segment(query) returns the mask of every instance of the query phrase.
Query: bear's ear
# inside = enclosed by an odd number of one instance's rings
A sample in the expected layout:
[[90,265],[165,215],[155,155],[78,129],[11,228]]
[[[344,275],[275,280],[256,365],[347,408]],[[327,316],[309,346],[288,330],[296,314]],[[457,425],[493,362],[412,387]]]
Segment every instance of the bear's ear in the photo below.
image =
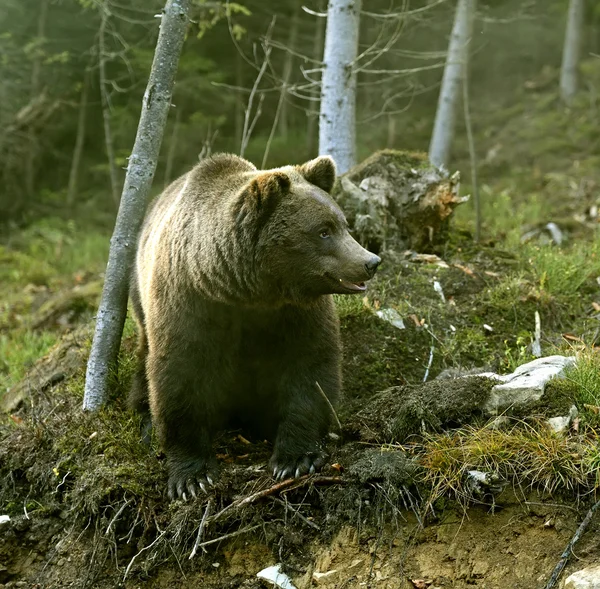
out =
[[330,193],[335,183],[336,177],[336,168],[334,160],[329,156],[320,156],[298,167],[300,174],[309,182],[315,185],[325,191]]
[[246,194],[246,202],[252,207],[260,213],[269,213],[280,200],[284,196],[289,193],[291,182],[289,176],[282,172],[277,171],[275,172],[265,172],[260,174],[253,179],[247,189]]

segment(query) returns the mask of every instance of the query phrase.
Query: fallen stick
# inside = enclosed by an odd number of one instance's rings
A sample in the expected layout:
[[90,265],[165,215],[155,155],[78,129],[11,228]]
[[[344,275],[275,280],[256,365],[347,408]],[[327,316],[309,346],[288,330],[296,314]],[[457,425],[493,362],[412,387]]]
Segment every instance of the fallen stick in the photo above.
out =
[[248,496],[238,499],[230,504],[210,518],[212,522],[218,520],[226,513],[233,510],[253,503],[260,499],[282,491],[287,491],[299,488],[309,483],[315,484],[341,484],[345,481],[340,477],[304,475],[296,479],[292,478],[282,481],[270,487],[254,493]]
[[208,517],[212,508],[212,501],[210,498],[207,503],[205,511],[202,518],[199,526],[195,543],[189,557],[190,561],[196,554],[202,538],[206,523]]
[[595,512],[600,506],[600,500],[590,508],[581,524],[579,526],[574,535],[563,552],[559,561],[555,567],[545,589],[552,589],[556,584],[571,555],[573,548],[585,531],[589,524]]
[[320,530],[320,527],[315,523],[307,518],[286,501],[284,501],[277,497],[273,497],[272,499],[284,507],[296,516],[305,523],[316,530]]

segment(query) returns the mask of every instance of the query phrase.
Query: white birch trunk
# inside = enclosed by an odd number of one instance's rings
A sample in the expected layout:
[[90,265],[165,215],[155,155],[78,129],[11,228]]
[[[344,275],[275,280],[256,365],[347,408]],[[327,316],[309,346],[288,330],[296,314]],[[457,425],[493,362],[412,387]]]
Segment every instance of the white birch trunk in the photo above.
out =
[[187,26],[190,0],[167,0],[163,13],[155,54],[144,98],[134,146],[130,157],[115,227],[112,237],[102,296],[97,316],[94,337],[87,367],[83,410],[98,410],[108,399],[109,376],[116,368],[122,333],[126,316],[129,280],[136,250],[137,237],[143,221],[147,198],[155,172],[166,121],[170,107],[174,80]]
[[357,57],[361,0],[330,0],[328,8],[321,88],[321,99],[319,123],[319,155],[331,155],[336,162],[339,173],[346,173],[356,162],[356,119],[355,115],[356,93],[356,68],[353,62]]
[[476,9],[476,0],[459,0],[455,16],[440,92],[432,136],[429,149],[429,159],[436,166],[448,166],[455,125],[456,116],[460,98],[461,82],[468,70],[469,45],[472,35],[473,25]]
[[584,20],[585,0],[570,0],[567,25],[563,51],[563,55],[560,78],[560,91],[562,100],[569,105],[578,91],[579,77],[579,65],[581,50],[581,45]]

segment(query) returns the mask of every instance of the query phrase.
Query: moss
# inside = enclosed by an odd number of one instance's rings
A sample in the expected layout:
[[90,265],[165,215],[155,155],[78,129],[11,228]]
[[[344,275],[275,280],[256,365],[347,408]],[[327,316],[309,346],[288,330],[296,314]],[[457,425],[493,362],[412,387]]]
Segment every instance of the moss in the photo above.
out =
[[531,414],[540,413],[548,417],[553,417],[563,415],[568,415],[570,409],[577,401],[577,396],[578,386],[572,381],[565,378],[554,378],[547,383],[545,388],[544,393],[538,402],[529,408],[528,413]]
[[354,182],[363,178],[376,175],[381,175],[383,169],[389,172],[398,169],[423,169],[431,166],[426,153],[418,152],[413,152],[387,149],[375,152],[358,165],[354,167],[349,175],[349,179]]
[[418,464],[404,452],[390,447],[382,447],[380,448],[369,448],[363,451],[361,455],[355,458],[348,470],[349,476],[361,483],[383,482],[398,487],[405,485],[409,486],[415,482],[419,468]]
[[473,418],[483,415],[482,408],[489,396],[494,380],[476,376],[451,380],[436,380],[414,387],[407,386],[391,388],[379,394],[352,419],[348,423],[348,429],[359,434],[362,440],[384,443],[403,442],[410,436],[425,430],[439,431],[443,427],[467,423]]

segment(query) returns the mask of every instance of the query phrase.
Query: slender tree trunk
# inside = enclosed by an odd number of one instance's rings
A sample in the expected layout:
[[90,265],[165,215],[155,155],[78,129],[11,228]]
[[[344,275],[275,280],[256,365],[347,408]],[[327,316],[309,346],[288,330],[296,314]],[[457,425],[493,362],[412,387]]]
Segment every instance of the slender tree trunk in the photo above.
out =
[[581,51],[584,21],[585,0],[570,0],[567,25],[564,44],[560,80],[560,91],[562,100],[567,104],[571,103],[578,90],[579,80],[579,66]]
[[470,158],[471,176],[471,181],[474,205],[475,209],[475,242],[479,243],[481,236],[481,228],[482,222],[480,197],[477,174],[477,161],[475,145],[471,122],[469,87],[469,77],[468,70],[465,68],[463,82],[463,99],[464,117]]
[[169,142],[167,157],[164,176],[164,187],[166,188],[171,181],[172,177],[173,164],[174,162],[177,149],[178,134],[181,117],[181,107],[176,109],[176,114],[171,135]]
[[[307,150],[309,159],[316,156],[318,152],[318,116],[311,111],[310,105],[307,111]],[[322,59],[324,51],[324,40],[326,21],[325,17],[317,17],[316,28],[315,34],[313,38],[313,59],[318,61]],[[322,1],[319,6],[319,11],[324,10]]]
[[[26,161],[26,170],[25,185],[27,198],[31,199],[35,190],[35,163],[38,147],[37,139],[34,132],[30,131],[28,135],[29,145]],[[31,100],[35,99],[41,91],[40,84],[42,60],[40,55],[36,55],[33,61],[31,74],[30,95]],[[37,22],[37,37],[38,41],[44,40],[45,36],[49,0],[41,0],[40,9]]]
[[432,136],[429,149],[429,159],[436,166],[448,165],[454,133],[457,110],[460,99],[460,88],[461,82],[468,68],[469,42],[472,36],[473,24],[476,8],[476,0],[459,0],[455,15],[454,23],[449,45]]
[[359,19],[361,7],[361,0],[330,0],[326,28],[321,95],[319,141],[319,154],[332,156],[336,162],[339,173],[346,173],[356,162],[356,147],[355,143],[356,127],[355,115],[356,95],[356,67],[353,63],[357,56],[359,31]]
[[86,125],[86,120],[88,97],[90,81],[90,70],[86,68],[83,81],[80,100],[76,140],[74,148],[69,178],[67,197],[67,203],[70,209],[73,206],[77,192],[80,162],[84,144]]
[[294,56],[292,52],[295,48],[299,21],[298,9],[295,9],[291,19],[289,34],[287,42],[288,52],[285,59],[282,78],[280,120],[279,127],[282,138],[287,139],[289,131],[289,106],[287,102],[287,93],[292,71]]
[[112,198],[114,203],[118,207],[120,194],[118,172],[115,161],[114,148],[112,136],[110,107],[108,94],[106,72],[106,59],[105,40],[106,26],[110,13],[107,5],[105,4],[101,7],[102,13],[99,35],[98,47],[99,51],[99,81],[101,100],[103,119],[106,151],[107,155]]
[[388,114],[387,139],[387,148],[393,148],[395,144],[396,134],[396,115],[392,114]]
[[[244,111],[245,105],[239,89],[235,104],[235,137],[236,145],[241,145],[243,136],[244,118]],[[237,88],[242,88],[243,82],[243,68],[242,57],[238,51],[236,51],[235,66],[235,84]]]
[[130,157],[115,227],[112,238],[101,301],[97,315],[95,331],[87,367],[83,410],[96,410],[108,400],[109,375],[115,371],[127,309],[128,287],[131,270],[135,256],[137,237],[143,221],[147,198],[155,172],[165,126],[170,107],[173,86],[188,21],[190,0],[167,0],[163,13],[155,54],[143,102],[134,146]]

